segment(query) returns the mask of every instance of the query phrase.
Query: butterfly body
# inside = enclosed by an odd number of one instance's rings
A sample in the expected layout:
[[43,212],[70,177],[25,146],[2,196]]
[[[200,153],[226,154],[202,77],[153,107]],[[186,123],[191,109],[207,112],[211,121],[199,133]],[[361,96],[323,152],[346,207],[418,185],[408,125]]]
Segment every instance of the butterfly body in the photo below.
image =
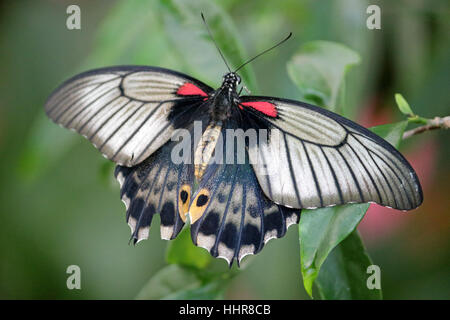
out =
[[89,71],[66,81],[49,98],[45,107],[47,115],[58,124],[75,130],[87,138],[109,159],[117,164],[115,174],[121,188],[121,197],[127,208],[126,219],[132,230],[132,239],[137,242],[148,237],[150,225],[154,214],[161,215],[161,238],[170,240],[175,238],[189,219],[193,244],[206,248],[213,256],[222,257],[230,263],[241,260],[245,255],[258,253],[269,239],[282,237],[289,226],[298,222],[301,209],[322,207],[351,203],[372,202],[402,210],[412,210],[422,203],[422,191],[415,172],[404,157],[391,145],[368,130],[351,121],[324,109],[297,101],[263,96],[239,96],[240,77],[232,72],[225,75],[221,86],[216,90],[187,75],[163,68],[140,66],[120,66]]
[[195,150],[194,160],[195,170],[194,174],[199,183],[200,182],[216,147],[217,143],[219,140],[222,129],[222,121],[211,121],[203,134],[201,139],[198,144]]

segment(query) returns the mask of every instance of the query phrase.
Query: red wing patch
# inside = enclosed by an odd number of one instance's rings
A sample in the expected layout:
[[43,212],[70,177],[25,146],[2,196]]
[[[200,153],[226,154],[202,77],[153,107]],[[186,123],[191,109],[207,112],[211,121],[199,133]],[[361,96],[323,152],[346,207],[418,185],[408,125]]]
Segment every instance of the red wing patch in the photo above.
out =
[[245,102],[241,103],[241,105],[252,108],[263,113],[264,114],[270,117],[276,117],[277,115],[277,110],[275,105],[271,103],[263,101],[257,101],[253,102]]
[[206,93],[198,87],[194,85],[191,83],[185,83],[178,89],[177,94],[186,96],[187,95],[197,95],[201,96],[208,97],[208,94]]

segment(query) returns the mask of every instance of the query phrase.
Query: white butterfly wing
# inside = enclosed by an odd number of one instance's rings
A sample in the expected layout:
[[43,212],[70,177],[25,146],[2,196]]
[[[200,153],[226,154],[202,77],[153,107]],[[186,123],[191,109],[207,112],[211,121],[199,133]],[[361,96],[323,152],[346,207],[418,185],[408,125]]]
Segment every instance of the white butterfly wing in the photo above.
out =
[[[118,164],[126,166],[133,166],[141,162],[169,140],[174,129],[173,124],[168,118],[171,108],[182,100],[192,99],[192,103],[199,101],[213,90],[210,87],[186,75],[162,68],[138,66],[123,66],[119,67],[104,68],[86,72],[72,78],[67,81],[54,91],[45,104],[46,113],[55,122],[67,128],[73,129],[90,140],[94,145],[104,156]],[[180,88],[187,84],[192,86],[190,91],[180,93]]]
[[263,101],[272,104],[275,116],[267,116],[251,108],[244,108],[260,121],[264,121],[271,128],[268,143],[259,143],[250,147],[249,153],[259,182],[265,194],[276,203],[295,208],[314,208],[349,203],[373,202],[396,209],[409,210],[419,206],[423,199],[421,187],[416,174],[405,158],[390,144],[372,132],[349,120],[322,108],[295,101],[266,97],[245,97],[241,100],[244,104]]

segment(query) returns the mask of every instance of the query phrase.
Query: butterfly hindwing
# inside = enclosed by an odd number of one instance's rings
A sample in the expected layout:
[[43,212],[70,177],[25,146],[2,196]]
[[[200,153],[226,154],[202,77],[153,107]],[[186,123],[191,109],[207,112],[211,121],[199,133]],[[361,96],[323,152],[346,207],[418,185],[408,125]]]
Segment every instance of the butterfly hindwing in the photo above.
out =
[[[120,165],[133,166],[141,162],[169,140],[174,129],[173,122],[167,118],[174,107],[182,107],[202,102],[213,90],[201,82],[181,73],[161,68],[138,66],[122,66],[120,67],[104,68],[86,72],[72,78],[67,81],[54,91],[47,101],[45,107],[47,115],[55,122],[67,128],[73,129],[87,138],[109,159]],[[185,115],[190,108],[186,108]],[[179,113],[180,118],[184,113]]]
[[184,163],[176,164],[171,161],[171,153],[174,142],[169,142],[140,164],[131,168],[117,165],[115,175],[121,186],[121,197],[127,208],[126,220],[132,231],[132,239],[137,242],[148,237],[149,228],[154,214],[159,212],[161,224],[161,238],[167,240],[174,239],[181,230],[186,220],[183,211],[183,206],[180,202],[181,200],[178,196],[182,191],[186,192],[186,198],[189,198],[193,180],[193,171],[190,165]]
[[[248,156],[244,164],[232,163],[228,164],[210,163],[191,202],[190,208],[191,224],[191,234],[194,244],[207,249],[213,256],[224,258],[231,264],[236,259],[239,263],[245,255],[258,253],[267,241],[273,238],[283,237],[288,227],[292,224],[298,223],[300,211],[287,208],[277,205],[265,196],[259,185],[252,167],[248,162]],[[224,141],[225,149],[227,141]]]
[[[265,122],[270,129],[270,138],[268,144],[259,144],[255,146],[255,153],[265,160],[265,166],[253,166],[261,186],[267,196],[277,203],[297,208],[315,208],[355,202],[372,202],[398,209],[409,210],[418,207],[422,201],[422,191],[416,174],[405,158],[390,144],[372,132],[345,118],[324,109],[296,101],[265,97],[241,97],[245,111],[248,117]],[[275,111],[269,114],[263,112],[270,109],[266,105],[264,110],[258,110],[254,107],[245,107],[245,103],[253,104],[262,102],[270,104]]]

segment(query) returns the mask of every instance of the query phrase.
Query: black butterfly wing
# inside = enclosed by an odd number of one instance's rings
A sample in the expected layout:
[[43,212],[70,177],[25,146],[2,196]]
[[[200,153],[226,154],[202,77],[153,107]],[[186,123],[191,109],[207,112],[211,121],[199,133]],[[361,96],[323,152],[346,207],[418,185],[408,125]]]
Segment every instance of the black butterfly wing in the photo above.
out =
[[404,157],[389,143],[365,128],[347,119],[325,109],[297,101],[268,97],[242,96],[240,106],[249,122],[264,123],[270,130],[269,143],[255,145],[250,153],[253,166],[260,185],[265,194],[276,203],[295,208],[316,208],[348,203],[375,202],[382,205],[403,210],[410,210],[419,206],[423,200],[421,187],[415,171]]
[[[150,225],[154,214],[160,213],[160,220],[161,238],[167,240],[175,239],[185,223],[194,181],[194,170],[191,153],[187,153],[182,156],[182,161],[173,161],[172,153],[179,141],[170,141],[156,151],[141,163],[133,167],[117,166],[115,172],[116,178],[119,182],[121,190],[121,198],[127,208],[126,219],[131,229],[132,239],[135,243],[148,238]],[[193,135],[192,127],[188,134]],[[194,146],[192,140],[190,148]]]
[[[191,236],[195,245],[205,248],[215,257],[220,257],[226,259],[230,265],[235,259],[239,262],[247,255],[258,253],[269,239],[283,237],[288,227],[299,222],[300,210],[293,210],[276,204],[265,196],[259,185],[257,178],[247,156],[244,163],[240,164],[236,160],[229,163],[216,163],[213,159],[208,166],[196,192],[193,194],[189,210],[191,222]],[[220,139],[224,139],[216,147],[216,151],[223,146],[223,152],[226,152],[227,138],[224,128]],[[231,124],[228,128],[239,128]]]
[[[46,113],[55,122],[67,128],[73,129],[89,139],[104,156],[118,164],[130,167],[143,161],[170,139],[172,133],[175,128],[173,119],[168,118],[174,108],[178,109],[198,103],[206,99],[213,89],[193,78],[183,74],[163,68],[140,66],[121,66],[94,70],[86,72],[71,78],[54,91],[45,104]],[[188,107],[184,113],[183,110],[177,112],[178,119],[188,113]]]

